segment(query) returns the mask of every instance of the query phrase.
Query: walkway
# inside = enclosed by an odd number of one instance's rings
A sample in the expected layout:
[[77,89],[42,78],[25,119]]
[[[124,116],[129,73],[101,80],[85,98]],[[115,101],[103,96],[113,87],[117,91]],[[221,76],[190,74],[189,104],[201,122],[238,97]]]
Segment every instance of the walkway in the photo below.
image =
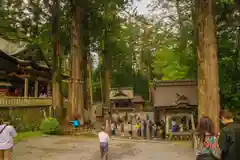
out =
[[[37,160],[67,160],[65,159],[74,160],[99,160],[99,152],[98,141],[92,138],[74,137],[43,137],[30,139],[24,142],[17,144],[16,148],[14,153],[15,159],[20,160],[32,159]],[[113,139],[110,144],[110,151],[109,160],[147,160],[145,159],[154,160],[160,160],[158,159],[167,160],[176,160],[174,159],[183,160],[195,160],[193,152],[188,143],[184,142],[167,142],[161,141],[131,140],[127,140]]]

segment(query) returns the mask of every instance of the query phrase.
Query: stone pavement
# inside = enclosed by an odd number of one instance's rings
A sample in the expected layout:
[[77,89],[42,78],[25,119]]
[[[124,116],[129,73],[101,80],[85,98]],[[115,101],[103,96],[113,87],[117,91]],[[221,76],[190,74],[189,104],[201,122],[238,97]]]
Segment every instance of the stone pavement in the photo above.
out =
[[[51,136],[45,137],[33,138],[23,142],[18,143],[15,148],[14,153],[14,159],[21,160],[67,160],[65,159],[74,160],[99,160],[100,155],[99,150],[99,144],[96,138],[77,137],[59,136]],[[194,160],[195,158],[193,151],[190,144],[186,142],[177,142],[159,141],[137,140],[122,140],[117,138],[110,141],[109,150],[109,160],[147,160],[145,159],[154,160],[176,160],[174,159],[183,160]]]

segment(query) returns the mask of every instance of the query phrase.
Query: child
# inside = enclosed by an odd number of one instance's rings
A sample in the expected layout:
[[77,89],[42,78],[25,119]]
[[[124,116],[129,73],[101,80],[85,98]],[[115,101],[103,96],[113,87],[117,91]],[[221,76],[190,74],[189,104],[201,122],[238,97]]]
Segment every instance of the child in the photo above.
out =
[[71,121],[74,128],[75,128],[79,127],[80,123],[80,121],[76,118],[72,121]]
[[137,135],[138,136],[140,137],[141,130],[140,129],[140,125],[137,121],[136,125]]

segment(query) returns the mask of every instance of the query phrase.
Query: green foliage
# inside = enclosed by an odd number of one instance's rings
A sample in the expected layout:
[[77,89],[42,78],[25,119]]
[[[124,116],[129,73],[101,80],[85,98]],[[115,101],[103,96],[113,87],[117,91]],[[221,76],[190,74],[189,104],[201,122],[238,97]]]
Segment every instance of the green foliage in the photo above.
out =
[[25,115],[24,113],[24,109],[16,110],[10,111],[9,116],[10,123],[14,126],[15,126],[16,131],[20,132],[37,131],[39,130],[40,120],[39,120],[36,118],[28,118],[27,116],[23,116]]
[[[153,3],[149,5],[152,10],[152,14],[158,18],[141,16],[131,8],[131,0],[94,0],[90,1],[82,1],[78,3],[84,10],[81,34],[83,51],[87,52],[89,61],[94,59],[92,53],[97,53],[100,57],[99,65],[93,73],[92,77],[94,93],[95,97],[99,96],[100,81],[99,74],[107,68],[111,71],[111,82],[113,87],[125,87],[129,86],[134,88],[136,94],[148,97],[148,85],[154,79],[174,80],[175,79],[189,79],[196,78],[197,70],[196,57],[196,10],[194,2],[189,0],[173,1],[152,1]],[[51,65],[52,61],[52,21],[53,1],[14,1],[6,0],[1,2],[0,11],[0,36],[15,42],[23,41],[39,45]],[[222,106],[228,108],[238,108],[240,101],[240,53],[240,34],[239,30],[240,22],[239,5],[233,0],[222,0],[217,2],[216,15],[219,63],[219,75],[221,102]],[[60,49],[61,55],[70,53],[71,23],[71,6],[70,1],[65,1],[61,0],[60,15]],[[65,97],[67,94],[67,85],[61,84],[61,92]],[[20,130],[27,130],[33,127],[24,123]],[[168,11],[163,13],[158,11]]]
[[162,48],[155,54],[155,58],[152,67],[153,65],[153,72],[157,75],[162,75],[162,79],[165,80],[172,80],[187,79],[188,73],[188,67],[184,65],[181,65],[179,61],[179,56],[171,50],[167,48]]
[[60,124],[59,123],[57,119],[55,118],[49,117],[47,118],[42,120],[42,122],[40,126],[40,131],[45,134],[60,134],[61,132]]

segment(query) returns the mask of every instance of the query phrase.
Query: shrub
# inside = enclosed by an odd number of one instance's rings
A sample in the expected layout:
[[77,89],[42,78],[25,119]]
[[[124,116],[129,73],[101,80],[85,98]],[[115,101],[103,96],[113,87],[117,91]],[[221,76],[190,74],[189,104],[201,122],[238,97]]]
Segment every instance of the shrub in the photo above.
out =
[[45,118],[41,123],[40,127],[40,131],[45,134],[60,134],[61,132],[60,124],[59,123],[57,119],[56,118],[48,117],[49,118]]

